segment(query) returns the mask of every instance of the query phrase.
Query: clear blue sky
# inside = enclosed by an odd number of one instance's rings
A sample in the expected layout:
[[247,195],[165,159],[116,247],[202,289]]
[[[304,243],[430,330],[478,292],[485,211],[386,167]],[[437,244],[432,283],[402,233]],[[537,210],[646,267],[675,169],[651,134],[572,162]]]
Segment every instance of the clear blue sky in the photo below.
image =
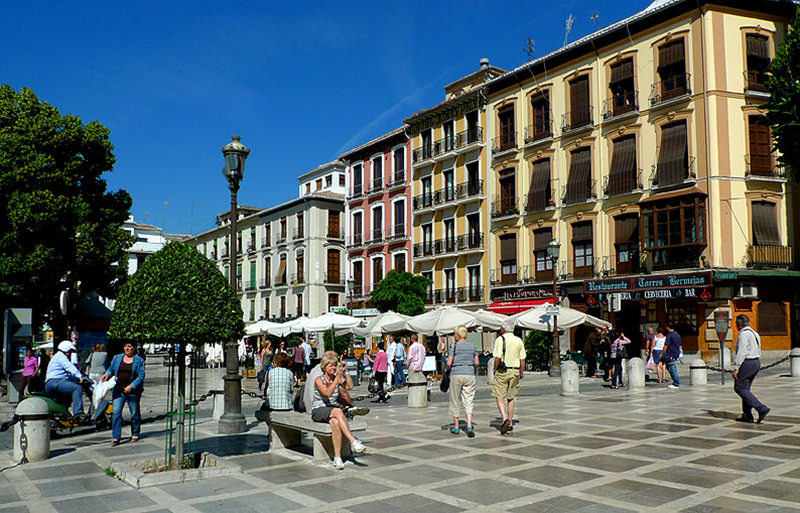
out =
[[221,170],[223,162],[220,150],[235,132],[250,149],[239,204],[269,207],[297,196],[297,176],[366,141],[400,126],[404,117],[443,100],[443,85],[476,70],[482,57],[489,57],[491,64],[509,70],[528,61],[523,49],[529,36],[535,39],[535,58],[561,47],[567,15],[575,16],[570,42],[595,30],[590,15],[598,11],[601,28],[647,7],[648,0],[536,2],[483,1],[323,2],[139,2],[1,2],[0,14],[4,27],[0,37],[1,80],[16,88],[31,87],[42,99],[87,121],[97,119],[110,129],[118,163],[106,177],[112,189],[124,188],[132,195],[135,220],[159,225],[174,233],[197,233],[212,227],[215,214],[229,209],[229,194]]

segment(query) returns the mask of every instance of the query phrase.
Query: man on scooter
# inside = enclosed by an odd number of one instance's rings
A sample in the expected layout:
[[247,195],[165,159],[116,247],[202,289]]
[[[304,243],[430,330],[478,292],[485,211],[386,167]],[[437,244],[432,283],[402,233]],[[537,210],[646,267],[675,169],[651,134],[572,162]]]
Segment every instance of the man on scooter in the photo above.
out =
[[81,385],[83,382],[83,376],[76,366],[70,360],[71,354],[77,351],[73,342],[65,340],[59,343],[57,352],[51,360],[47,369],[45,384],[45,391],[49,394],[56,392],[63,394],[71,395],[72,399],[72,409],[74,417],[83,416],[83,398],[82,400],[83,389]]

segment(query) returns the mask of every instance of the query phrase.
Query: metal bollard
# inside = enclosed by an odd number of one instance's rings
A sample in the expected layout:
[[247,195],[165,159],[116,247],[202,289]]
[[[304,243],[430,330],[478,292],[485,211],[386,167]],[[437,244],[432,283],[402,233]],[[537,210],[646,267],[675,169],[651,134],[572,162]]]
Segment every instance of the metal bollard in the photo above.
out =
[[690,364],[690,386],[707,385],[707,373],[708,369],[707,365],[705,361],[701,359],[694,359]]
[[25,399],[17,406],[15,413],[21,420],[14,425],[14,438],[13,457],[15,462],[24,463],[40,461],[48,459],[50,455],[50,414],[47,403],[43,399],[34,397]]
[[796,378],[800,378],[800,348],[793,348],[790,353],[790,359],[791,377]]
[[421,371],[410,370],[408,375],[407,388],[407,405],[411,408],[423,408],[427,407],[428,398],[427,383],[427,379]]
[[575,396],[579,395],[579,380],[580,376],[577,364],[573,360],[561,362],[561,396]]

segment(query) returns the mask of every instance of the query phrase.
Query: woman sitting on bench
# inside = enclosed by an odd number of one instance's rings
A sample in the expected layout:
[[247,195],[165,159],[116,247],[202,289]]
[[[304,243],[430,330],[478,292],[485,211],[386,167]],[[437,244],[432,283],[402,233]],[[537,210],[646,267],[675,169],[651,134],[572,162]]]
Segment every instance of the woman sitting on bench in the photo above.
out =
[[355,453],[362,453],[365,449],[364,445],[354,437],[350,430],[348,422],[341,408],[337,406],[339,387],[346,379],[346,365],[338,360],[335,354],[326,353],[321,360],[320,367],[324,374],[314,380],[313,399],[311,417],[314,422],[329,423],[332,429],[332,441],[334,449],[334,455],[333,466],[337,469],[343,469],[344,465],[341,458],[342,436],[346,437],[351,445],[351,450]]

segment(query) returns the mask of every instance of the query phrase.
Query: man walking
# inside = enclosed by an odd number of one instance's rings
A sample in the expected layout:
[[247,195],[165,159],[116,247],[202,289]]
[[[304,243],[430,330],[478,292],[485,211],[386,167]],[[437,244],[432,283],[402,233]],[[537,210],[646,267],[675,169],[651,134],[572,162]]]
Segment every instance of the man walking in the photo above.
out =
[[406,364],[409,370],[409,374],[422,372],[423,367],[426,355],[425,347],[418,340],[418,336],[414,333],[411,337],[412,342],[408,350],[408,356],[406,362]]
[[494,378],[492,386],[492,396],[496,398],[498,408],[502,418],[502,423],[500,431],[503,435],[513,430],[513,416],[515,404],[515,399],[519,392],[519,380],[523,378],[526,354],[523,342],[516,334],[510,334],[505,327],[501,327],[500,335],[495,341],[493,350],[494,362]]
[[587,365],[586,373],[586,377],[592,378],[596,377],[597,363],[597,357],[601,344],[601,332],[600,328],[595,328],[595,330],[588,336],[583,348],[584,357]]
[[680,382],[676,364],[677,360],[680,356],[681,352],[681,345],[682,341],[680,335],[676,332],[672,323],[667,323],[666,326],[668,332],[662,353],[662,360],[666,361],[667,369],[673,381],[668,388],[673,389],[679,388]]
[[301,345],[303,349],[304,353],[304,374],[306,375],[310,372],[311,368],[311,354],[312,348],[310,344],[308,343],[306,339],[301,339],[302,341]]
[[747,315],[741,314],[736,317],[736,325],[739,332],[736,347],[736,354],[734,362],[735,369],[733,373],[735,393],[741,397],[743,414],[735,420],[750,423],[754,422],[752,410],[755,409],[758,413],[757,423],[762,423],[771,409],[763,404],[752,394],[751,389],[752,384],[761,367],[760,357],[761,353],[761,343],[760,336],[750,326],[750,319]]
[[403,385],[406,381],[405,371],[404,368],[406,355],[404,346],[399,337],[395,337],[395,349],[393,354],[394,372],[395,373],[394,380],[395,386]]

